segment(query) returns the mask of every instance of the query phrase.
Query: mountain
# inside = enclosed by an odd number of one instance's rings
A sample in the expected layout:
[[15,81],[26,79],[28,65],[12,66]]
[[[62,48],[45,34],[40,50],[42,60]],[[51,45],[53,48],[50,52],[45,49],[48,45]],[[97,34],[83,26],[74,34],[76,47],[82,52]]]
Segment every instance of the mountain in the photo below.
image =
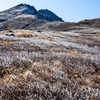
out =
[[34,15],[37,19],[51,21],[64,21],[52,12],[48,10],[41,10],[37,11],[34,6],[31,6],[27,4],[20,4],[16,6],[4,11],[0,12],[0,22],[6,21],[10,19],[14,18],[20,15]]
[[47,10],[43,9],[45,10],[42,9],[38,11],[34,8],[36,7],[26,4],[20,4],[16,6],[4,11],[0,12],[0,31],[4,30],[19,29],[28,29],[26,28],[31,29],[36,29],[38,27],[42,26],[47,23],[55,21],[59,21],[62,22],[64,21],[51,11],[46,9]]
[[0,31],[5,30],[10,30],[21,29],[42,30],[51,30],[62,31],[66,31],[71,30],[78,29],[78,30],[82,28],[80,27],[100,27],[100,18],[92,19],[86,19],[81,21],[77,23],[71,22],[65,22],[59,17],[51,11],[47,9],[35,10],[37,9],[33,6],[26,4],[20,4],[16,6],[4,11],[0,12]]
[[39,19],[45,20],[45,19],[49,21],[64,21],[56,15],[54,13],[47,9],[43,9],[38,11],[38,15],[37,15]]
[[16,6],[4,11],[0,12],[0,22],[6,21],[19,15],[26,14],[32,15],[36,15],[37,14],[37,10],[32,6],[25,4],[20,4]]

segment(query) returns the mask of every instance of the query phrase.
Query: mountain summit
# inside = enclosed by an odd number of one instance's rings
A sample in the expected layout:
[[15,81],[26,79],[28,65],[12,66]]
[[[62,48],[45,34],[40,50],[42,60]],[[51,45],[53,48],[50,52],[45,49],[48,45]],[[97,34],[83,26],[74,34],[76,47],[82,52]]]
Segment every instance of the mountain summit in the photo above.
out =
[[47,10],[41,10],[37,11],[34,6],[33,6],[26,4],[20,4],[16,6],[4,11],[0,12],[0,22],[6,21],[10,19],[14,18],[20,15],[34,15],[35,17],[36,18],[41,20],[54,21],[64,21],[55,14],[53,12],[46,9]]
[[38,18],[41,19],[45,20],[45,19],[49,21],[64,21],[56,15],[54,13],[47,9],[42,9],[38,11]]

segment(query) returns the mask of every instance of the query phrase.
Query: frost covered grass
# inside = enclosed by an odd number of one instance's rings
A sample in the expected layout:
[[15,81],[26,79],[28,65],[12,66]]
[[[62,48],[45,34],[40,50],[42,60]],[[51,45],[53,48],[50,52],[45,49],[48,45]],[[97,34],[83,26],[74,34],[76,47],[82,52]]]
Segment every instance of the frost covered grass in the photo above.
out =
[[[87,39],[85,34],[82,30],[83,33],[79,32],[80,33],[70,32],[34,32],[27,30],[14,30],[15,33],[14,33],[16,37],[12,37],[1,35],[0,38],[0,99],[3,100],[100,100],[100,44],[94,41],[92,41],[98,39],[98,36],[92,37],[87,41],[86,41],[90,34],[91,36],[92,32],[88,34]],[[31,37],[24,37],[25,34],[30,34],[33,36]],[[82,42],[81,40],[77,42],[77,39],[83,38]],[[94,45],[89,47],[88,43],[92,42],[90,43]],[[7,32],[1,32],[1,34],[2,34]]]

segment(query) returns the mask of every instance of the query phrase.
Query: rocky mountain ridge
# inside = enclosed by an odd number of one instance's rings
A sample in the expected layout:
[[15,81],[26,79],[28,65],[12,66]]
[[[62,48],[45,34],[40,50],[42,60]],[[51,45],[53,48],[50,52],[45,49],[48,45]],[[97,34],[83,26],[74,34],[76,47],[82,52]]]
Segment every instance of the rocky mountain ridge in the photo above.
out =
[[50,11],[46,9],[47,10],[43,10],[43,9],[38,11],[34,8],[36,7],[26,4],[20,4],[16,6],[4,11],[0,12],[0,22],[3,22],[16,17],[16,16],[23,15],[23,14],[26,15],[34,15],[37,19],[51,21],[64,21],[62,19],[57,16],[57,15]]

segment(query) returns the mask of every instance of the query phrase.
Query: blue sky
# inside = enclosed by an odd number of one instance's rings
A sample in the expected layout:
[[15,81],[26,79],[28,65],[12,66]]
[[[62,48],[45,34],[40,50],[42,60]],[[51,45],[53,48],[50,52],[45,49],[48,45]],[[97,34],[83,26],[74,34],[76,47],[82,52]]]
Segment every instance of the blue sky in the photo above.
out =
[[48,9],[52,11],[60,17],[65,21],[68,22],[66,21],[71,22],[77,22],[81,20],[87,19],[100,18],[100,0],[4,0],[0,1],[0,11],[2,11],[14,6],[20,4],[20,3],[24,3],[32,5],[38,10],[42,8],[43,9]]

